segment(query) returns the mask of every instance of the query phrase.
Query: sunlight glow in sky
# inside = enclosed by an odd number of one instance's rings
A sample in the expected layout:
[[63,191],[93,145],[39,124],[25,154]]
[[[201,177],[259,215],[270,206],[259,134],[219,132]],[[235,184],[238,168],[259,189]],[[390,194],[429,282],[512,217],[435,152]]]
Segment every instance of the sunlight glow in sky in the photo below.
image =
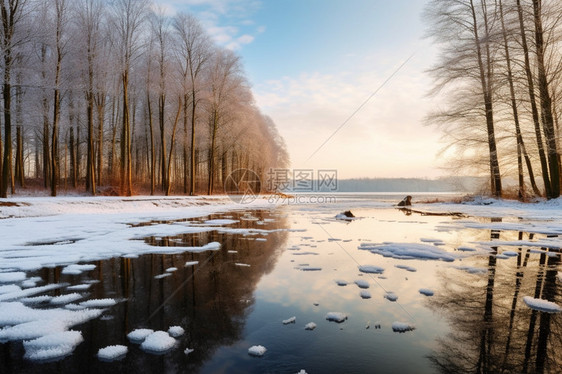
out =
[[[424,28],[420,14],[427,0],[155,0],[171,14],[180,10],[193,13],[199,18],[217,43],[238,52],[241,56],[259,108],[274,120],[285,139],[291,156],[292,169],[337,169],[339,178],[364,177],[435,177],[442,174],[437,154],[442,147],[438,130],[423,125],[423,118],[437,100],[426,97],[431,81],[424,71],[431,66],[436,51],[423,38]],[[310,157],[365,100],[413,53],[412,59],[329,141],[314,156]]]

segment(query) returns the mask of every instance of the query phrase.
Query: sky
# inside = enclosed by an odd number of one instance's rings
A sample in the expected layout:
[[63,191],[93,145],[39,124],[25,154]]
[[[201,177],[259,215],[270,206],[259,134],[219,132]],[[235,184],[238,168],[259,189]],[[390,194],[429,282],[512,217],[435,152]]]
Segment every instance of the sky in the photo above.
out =
[[426,96],[432,82],[426,71],[433,63],[436,53],[429,40],[423,38],[425,29],[421,14],[427,0],[155,0],[170,13],[185,11],[195,14],[218,44],[235,51],[241,56],[258,108],[273,119],[287,144],[292,169],[337,170],[338,178],[368,178],[401,177],[435,178],[443,174],[439,152],[443,147],[438,129],[424,125],[424,118],[431,109],[439,105],[438,99]]

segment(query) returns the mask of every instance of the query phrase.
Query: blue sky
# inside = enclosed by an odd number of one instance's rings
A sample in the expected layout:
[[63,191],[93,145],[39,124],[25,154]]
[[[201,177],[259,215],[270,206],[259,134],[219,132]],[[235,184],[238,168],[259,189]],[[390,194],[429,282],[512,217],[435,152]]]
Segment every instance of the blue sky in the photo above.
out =
[[[289,148],[293,168],[322,169],[337,169],[339,178],[360,177],[434,177],[441,174],[437,154],[441,146],[438,131],[422,124],[425,113],[439,103],[425,96],[431,82],[424,71],[431,66],[435,53],[428,41],[422,38],[424,30],[421,14],[426,0],[156,0],[171,13],[182,9],[198,16],[216,42],[235,51],[242,57],[247,75],[252,85],[257,105],[275,121]],[[310,157],[343,122],[413,53],[412,59],[334,136],[314,156]]]

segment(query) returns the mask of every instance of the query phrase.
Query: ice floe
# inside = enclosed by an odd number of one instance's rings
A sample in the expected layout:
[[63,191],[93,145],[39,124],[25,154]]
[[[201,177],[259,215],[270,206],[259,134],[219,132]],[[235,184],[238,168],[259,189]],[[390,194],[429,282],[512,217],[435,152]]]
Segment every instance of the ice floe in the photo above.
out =
[[61,272],[62,274],[73,275],[78,275],[83,273],[84,272],[94,270],[97,266],[93,264],[72,264],[63,268]]
[[166,332],[164,331],[155,331],[146,337],[141,344],[141,348],[147,352],[151,353],[160,354],[167,352],[172,349],[175,345],[177,341]]
[[67,287],[67,290],[71,290],[82,291],[87,290],[90,288],[92,284],[77,284],[79,285],[75,285]]
[[547,300],[534,298],[530,296],[523,296],[523,300],[529,308],[545,312],[552,313],[557,313],[562,312],[562,307],[555,303]]
[[360,297],[363,299],[369,299],[371,298],[371,294],[370,292],[366,290],[362,290],[361,292],[360,290]]
[[148,336],[154,332],[155,331],[151,329],[141,328],[140,329],[136,329],[127,334],[127,338],[132,342],[135,343],[140,343],[145,340],[147,336]]
[[392,330],[395,332],[403,333],[406,332],[411,331],[415,329],[415,326],[411,324],[406,322],[401,322],[397,321],[392,323]]
[[365,280],[360,279],[353,282],[360,288],[365,289],[366,289],[370,287],[369,282]]
[[124,358],[128,352],[128,348],[123,345],[112,345],[99,349],[97,355],[100,360],[105,361],[113,361]]
[[398,259],[411,259],[434,260],[438,260],[450,262],[454,261],[457,257],[457,256],[431,245],[416,243],[387,243],[381,244],[361,243],[358,249],[367,250],[375,254],[379,254],[385,257],[390,257]]
[[337,280],[335,281],[338,286],[347,286],[348,284],[348,282],[344,280]]
[[310,322],[306,324],[304,328],[306,330],[314,330],[317,326],[314,322]]
[[154,279],[158,279],[157,280],[165,278],[171,276],[172,274],[168,272],[160,274],[154,276]]
[[340,312],[328,312],[326,315],[326,320],[335,322],[340,323],[344,322],[348,318],[347,314]]
[[296,323],[296,316],[292,316],[294,317],[291,317],[287,319],[282,321],[283,325],[292,324]]
[[0,272],[0,283],[17,282],[22,281],[26,279],[26,275],[25,272]]
[[419,288],[419,293],[426,296],[432,296],[434,295],[434,291],[430,289],[426,288],[421,288],[420,290]]
[[112,306],[116,304],[118,302],[114,299],[110,298],[104,298],[102,299],[91,299],[80,303],[80,305],[89,308],[104,308]]
[[489,271],[488,270],[487,268],[474,267],[470,266],[456,266],[455,268],[466,272],[472,274],[485,274]]
[[415,272],[418,270],[415,268],[410,266],[404,265],[403,265],[397,264],[399,265],[395,265],[395,267],[401,269],[406,270],[410,272]]
[[30,288],[23,290],[18,291],[8,292],[4,294],[0,294],[0,302],[5,301],[9,301],[31,296],[53,290],[60,288],[68,287],[68,283],[54,283],[48,285]]
[[397,301],[398,297],[394,292],[387,292],[384,296],[384,298],[388,299],[389,301],[393,302]]
[[62,295],[54,297],[50,299],[50,303],[54,305],[59,305],[71,303],[84,297],[81,294],[77,293],[69,293],[71,294]]
[[184,266],[186,267],[193,266],[199,264],[199,261],[189,261],[185,263]]
[[21,287],[18,286],[14,284],[9,284],[11,285],[4,285],[0,286],[0,294],[10,293],[14,292],[18,292],[22,290]]
[[302,271],[321,271],[322,269],[322,267],[306,266],[299,266],[298,269]]
[[260,345],[254,345],[248,349],[248,354],[252,356],[260,357],[264,355],[265,354],[267,350],[264,346]]
[[228,225],[240,222],[238,220],[230,219],[211,219],[213,220],[208,220],[204,221],[204,224],[207,225],[218,225],[216,226]]
[[185,330],[180,326],[170,326],[168,330],[168,334],[172,337],[176,338],[182,336],[185,332]]
[[383,273],[385,269],[381,267],[372,265],[362,265],[358,266],[360,272],[367,273],[377,274],[381,274]]
[[71,330],[52,333],[32,340],[24,341],[23,343],[25,350],[24,358],[36,361],[49,361],[64,357],[72,353],[76,347],[84,340],[80,332]]

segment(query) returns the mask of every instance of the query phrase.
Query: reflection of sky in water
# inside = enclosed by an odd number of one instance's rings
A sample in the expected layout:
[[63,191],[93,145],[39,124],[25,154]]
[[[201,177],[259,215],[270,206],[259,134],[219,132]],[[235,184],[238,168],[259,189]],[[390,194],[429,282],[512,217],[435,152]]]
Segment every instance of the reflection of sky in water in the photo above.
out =
[[[463,228],[458,219],[446,216],[405,215],[396,209],[353,209],[354,214],[361,218],[350,223],[332,220],[336,212],[326,209],[285,209],[289,212],[288,221],[292,229],[306,229],[306,232],[291,232],[274,270],[261,278],[254,293],[256,301],[246,323],[243,340],[232,347],[221,349],[216,357],[205,367],[204,372],[214,372],[220,359],[229,372],[295,372],[303,368],[310,372],[344,372],[349,373],[380,372],[435,372],[437,368],[429,358],[445,361],[450,343],[443,343],[444,337],[451,337],[453,342],[459,341],[460,349],[466,351],[471,366],[478,360],[478,344],[491,325],[482,323],[482,315],[489,312],[504,327],[493,325],[498,338],[487,339],[485,343],[505,350],[506,320],[514,291],[512,280],[517,278],[517,258],[498,259],[491,296],[496,292],[492,310],[485,307],[489,255],[474,242],[491,240],[491,230]],[[364,242],[432,243],[443,242],[437,247],[458,257],[454,262],[412,259],[406,260],[383,257],[357,247]],[[524,282],[515,295],[532,294],[539,260],[535,253],[528,259],[527,278],[533,281]],[[239,359],[240,353],[255,343],[269,348],[265,357],[258,360]],[[395,320],[415,324],[416,330],[404,334],[392,332],[391,325]],[[345,312],[350,318],[342,324],[325,321],[326,312]],[[368,280],[372,299],[361,299],[359,287],[353,282],[359,279]],[[385,268],[383,275],[359,273],[358,265],[374,265]],[[462,367],[465,356],[453,354],[449,370]],[[485,274],[473,274],[457,269],[464,266],[484,268]],[[458,252],[457,247],[473,245],[480,250],[476,253]],[[516,232],[501,232],[501,240],[518,240]],[[420,287],[435,290],[435,296],[429,297],[419,294]],[[300,271],[299,265],[321,267],[322,271]],[[516,309],[525,319],[530,311],[525,306],[516,305]],[[395,303],[385,299],[386,292],[393,292],[399,297]],[[305,331],[304,327],[309,321],[318,324],[314,331]],[[281,321],[296,315],[296,324],[283,325]],[[417,269],[413,273],[394,265],[404,265]],[[337,286],[336,280],[348,281],[348,286]],[[319,255],[295,255],[300,252],[315,252]],[[516,346],[520,348],[524,340],[520,334]],[[485,361],[497,360],[490,353]]]
[[[521,372],[527,362],[529,371],[535,371],[535,361],[547,357],[545,372],[558,367],[562,338],[559,315],[533,312],[521,302],[522,296],[549,297],[561,305],[560,283],[555,282],[560,260],[504,243],[520,240],[518,231],[492,232],[488,219],[406,215],[397,209],[353,207],[352,211],[359,219],[349,222],[333,220],[337,207],[281,207],[272,211],[239,211],[174,222],[160,222],[150,229],[159,234],[145,239],[152,246],[200,246],[216,240],[222,244],[220,250],[200,253],[147,254],[131,259],[117,257],[97,262],[95,269],[78,276],[62,275],[60,267],[42,269],[37,272],[47,283],[62,280],[72,284],[91,283],[86,298],[112,297],[120,301],[103,318],[92,320],[81,328],[86,339],[72,355],[57,363],[33,365],[21,359],[21,342],[8,343],[0,353],[0,372],[29,368],[27,372],[56,373],[86,366],[98,372],[108,369],[125,371],[228,373],[295,373],[304,368],[308,373],[437,372],[430,358],[443,364],[444,372],[456,372],[467,367],[473,369],[481,356],[485,358],[479,369],[483,372]],[[170,325],[182,325],[187,333],[178,340],[178,348],[162,356],[149,355],[127,341],[124,335],[135,328],[167,329]],[[448,252],[457,258],[454,262],[384,257],[358,248],[362,243],[418,243]],[[98,349],[110,343],[128,344],[130,351],[124,360],[113,364],[101,363],[94,357]],[[206,219],[234,219],[221,228],[207,228],[198,233],[167,236],[171,225],[191,224],[199,227]],[[493,259],[487,251],[494,242],[501,243],[497,252],[516,251],[520,256]],[[417,329],[404,333],[394,333],[390,326],[396,321],[412,323]],[[325,320],[327,312],[344,312],[350,317],[341,324]],[[264,345],[268,352],[261,358],[250,357],[247,352],[251,345]],[[371,265],[384,268],[384,274],[368,274],[359,272],[358,265]],[[368,281],[371,299],[362,299],[356,280]],[[511,220],[492,224],[516,228],[522,222]],[[179,269],[161,280],[156,277],[171,266]],[[436,296],[428,297],[419,293],[420,288],[432,289]],[[311,321],[317,324],[316,330],[306,331],[303,327]],[[392,291],[398,298],[394,303],[383,296]],[[296,316],[296,323],[283,325],[281,321]],[[472,247],[476,252],[458,251],[457,247]],[[304,266],[322,269],[318,271],[302,271]],[[195,350],[187,356],[183,352],[185,346]],[[521,240],[531,240],[528,233],[521,233]],[[336,280],[347,281],[347,286],[337,286]],[[408,266],[417,271],[408,271],[395,265]],[[267,235],[254,229],[274,230]],[[545,236],[537,233],[535,240],[543,240]],[[199,264],[184,267],[185,262],[195,262]],[[481,273],[471,274],[469,269],[479,269]],[[9,355],[17,358],[14,362],[5,358]]]
[[[447,217],[404,216],[402,212],[392,209],[355,209],[353,213],[362,218],[349,223],[331,220],[333,213],[304,212],[296,211],[287,218],[293,229],[306,229],[306,232],[292,232],[286,242],[287,250],[281,255],[273,272],[263,277],[258,284],[254,309],[247,322],[245,332],[247,345],[262,344],[269,348],[266,367],[289,365],[298,371],[299,364],[310,372],[364,372],[374,367],[381,372],[397,370],[402,371],[415,367],[417,372],[432,372],[433,368],[426,357],[435,346],[434,338],[447,332],[447,324],[425,306],[432,300],[418,292],[419,288],[429,288],[438,292],[439,282],[435,274],[438,270],[450,268],[451,263],[420,260],[402,260],[383,257],[357,248],[362,242],[419,242],[422,238],[439,239],[447,243],[456,241],[462,231],[436,232],[435,225],[451,219]],[[417,327],[415,331],[402,334],[394,333],[390,327],[394,321],[411,322]],[[348,313],[349,319],[341,324],[325,321],[325,314],[331,311]],[[361,299],[359,287],[353,282],[359,278],[370,283],[371,299]],[[360,273],[358,265],[376,265],[386,269],[382,275]],[[388,290],[399,296],[395,303],[383,298]],[[304,264],[323,269],[320,271],[302,271],[297,268]],[[297,323],[284,326],[281,321],[292,316],[297,316]],[[313,331],[304,331],[304,324],[314,322],[319,326]],[[396,264],[409,265],[418,271],[412,272],[396,268]],[[336,280],[348,281],[348,286],[338,286]],[[315,252],[319,255],[296,255],[300,252]],[[453,252],[452,246],[446,245],[439,248]],[[374,328],[377,323],[381,323],[381,329]]]

